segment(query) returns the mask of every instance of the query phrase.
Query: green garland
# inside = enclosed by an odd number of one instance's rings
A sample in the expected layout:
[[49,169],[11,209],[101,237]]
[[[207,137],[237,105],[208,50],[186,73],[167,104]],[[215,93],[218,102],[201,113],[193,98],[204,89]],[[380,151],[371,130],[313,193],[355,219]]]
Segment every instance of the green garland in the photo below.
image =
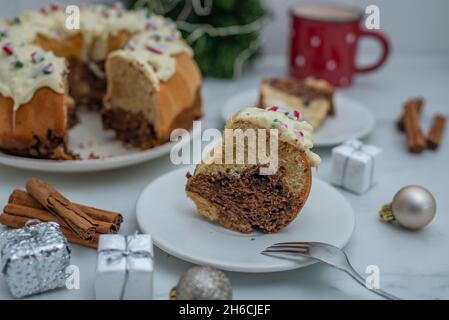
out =
[[245,64],[253,60],[261,53],[260,32],[267,20],[268,14],[262,4],[262,0],[125,0],[127,7],[146,7],[152,12],[164,15],[174,20],[195,52],[195,58],[203,74],[209,76],[224,78],[230,78],[239,76]]

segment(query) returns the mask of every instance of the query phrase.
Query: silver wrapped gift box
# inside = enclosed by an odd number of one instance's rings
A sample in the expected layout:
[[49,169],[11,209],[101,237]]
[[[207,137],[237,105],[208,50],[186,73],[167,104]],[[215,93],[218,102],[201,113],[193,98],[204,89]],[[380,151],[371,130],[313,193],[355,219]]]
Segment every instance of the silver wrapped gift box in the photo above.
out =
[[66,269],[70,263],[70,250],[66,239],[62,233],[58,224],[53,222],[49,222],[31,225],[18,229],[5,231],[0,234],[0,255],[1,269],[11,293],[14,297],[19,298],[65,286],[66,284]]

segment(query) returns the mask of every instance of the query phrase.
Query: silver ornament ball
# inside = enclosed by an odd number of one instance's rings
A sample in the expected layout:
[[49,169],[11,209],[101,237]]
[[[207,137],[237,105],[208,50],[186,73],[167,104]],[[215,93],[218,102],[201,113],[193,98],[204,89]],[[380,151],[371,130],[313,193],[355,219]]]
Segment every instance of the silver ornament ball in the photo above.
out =
[[232,287],[230,281],[222,271],[210,267],[200,266],[196,266],[189,269],[180,279],[176,287],[176,300],[228,300],[232,299]]
[[436,213],[436,202],[431,192],[421,186],[411,185],[401,189],[395,194],[391,206],[394,217],[401,226],[410,229],[419,229],[424,227],[432,221]]

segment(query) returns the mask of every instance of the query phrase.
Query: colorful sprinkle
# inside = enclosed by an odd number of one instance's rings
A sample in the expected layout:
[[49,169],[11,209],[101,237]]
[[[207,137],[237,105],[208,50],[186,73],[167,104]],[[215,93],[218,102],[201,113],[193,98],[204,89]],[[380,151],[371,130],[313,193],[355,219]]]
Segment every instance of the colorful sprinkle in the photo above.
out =
[[4,29],[0,29],[0,41],[4,40],[2,39],[8,37],[8,30]]
[[145,29],[148,30],[157,30],[158,28],[158,27],[154,21],[148,21],[145,26]]
[[24,65],[20,60],[16,60],[12,62],[11,61],[10,67],[12,70],[16,70],[20,69],[24,67]]
[[149,51],[156,54],[163,54],[163,51],[162,51],[154,46],[152,45],[148,45],[147,44],[146,49]]
[[150,9],[148,8],[143,9],[145,10],[145,17],[148,18],[152,15],[150,14],[152,14]]
[[13,54],[14,53],[12,48],[10,44],[6,44],[2,46],[2,49],[4,53],[8,56],[12,56]]
[[271,111],[275,112],[279,110],[279,107],[277,106],[272,106],[268,108],[267,111]]
[[50,5],[50,9],[53,11],[57,11],[61,9],[60,8],[59,4],[55,3],[53,3]]
[[40,13],[47,15],[48,13],[48,9],[46,7],[42,7],[39,11],[40,11]]
[[304,138],[304,134],[303,131],[296,131],[296,135],[301,138]]
[[148,39],[152,40],[156,42],[160,42],[161,40],[161,36],[158,34],[152,34],[148,36]]
[[295,110],[294,113],[294,117],[298,119],[302,116],[301,115],[299,111]]
[[273,119],[273,124],[283,127],[287,129],[288,129],[288,125],[277,118]]
[[114,9],[117,11],[121,11],[123,10],[123,6],[121,2],[115,2],[114,5]]
[[51,63],[46,64],[42,69],[42,72],[45,74],[50,74],[54,72],[54,65]]
[[21,24],[21,20],[20,17],[16,17],[13,19],[8,21],[9,24],[12,25],[16,25]]
[[178,40],[178,36],[176,32],[171,32],[171,34],[166,36],[165,39],[165,41],[171,42],[176,40],[177,38]]
[[122,3],[118,2],[117,1],[114,5],[114,9],[116,10],[117,14],[119,17],[123,16],[123,11],[124,11]]
[[136,48],[135,47],[132,43],[128,42],[124,47],[125,50],[131,51],[135,51]]
[[298,121],[300,119],[301,115],[299,111],[295,110],[294,110],[290,112],[289,112],[288,116],[290,119]]
[[110,13],[107,9],[103,9],[101,13],[104,18],[108,18],[110,17]]
[[37,63],[42,62],[45,58],[44,54],[40,51],[34,51],[31,55],[31,59],[33,63]]

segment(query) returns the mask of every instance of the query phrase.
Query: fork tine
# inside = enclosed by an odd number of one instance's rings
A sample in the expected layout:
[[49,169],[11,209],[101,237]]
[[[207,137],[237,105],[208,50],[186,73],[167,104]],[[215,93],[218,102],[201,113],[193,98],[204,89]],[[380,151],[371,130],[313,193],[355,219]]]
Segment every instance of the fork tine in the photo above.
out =
[[308,251],[310,250],[310,246],[306,245],[298,245],[291,243],[287,243],[283,244],[275,244],[269,247],[270,248],[275,249],[290,248],[294,248],[303,249]]
[[304,254],[308,254],[309,252],[309,250],[305,248],[284,248],[286,249],[280,248],[276,248],[268,247],[270,248],[266,248],[263,252],[280,253],[289,253]]
[[298,245],[290,243],[285,243],[287,244],[275,244],[269,247],[274,248],[297,248],[310,249],[310,246],[304,245]]
[[310,242],[280,242],[282,243],[277,243],[272,246],[283,245],[300,245],[309,247],[313,244]]
[[289,251],[281,250],[283,251],[275,250],[265,250],[260,253],[262,254],[270,257],[281,258],[281,259],[294,260],[297,258],[302,257],[310,257],[309,255],[299,251]]
[[288,246],[272,246],[267,248],[264,250],[269,250],[273,251],[284,252],[288,251],[289,252],[295,252],[304,254],[308,254],[310,253],[310,249],[307,247]]

